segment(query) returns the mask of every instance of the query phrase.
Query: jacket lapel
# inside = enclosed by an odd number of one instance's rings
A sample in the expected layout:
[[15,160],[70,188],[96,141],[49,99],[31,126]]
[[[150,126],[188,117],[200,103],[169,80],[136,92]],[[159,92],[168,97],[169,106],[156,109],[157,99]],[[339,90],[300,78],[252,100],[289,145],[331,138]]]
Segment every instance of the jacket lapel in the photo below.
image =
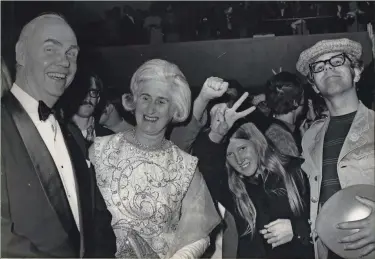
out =
[[88,246],[84,237],[85,233],[90,233],[90,230],[87,228],[92,228],[93,226],[91,222],[93,215],[94,202],[92,197],[94,197],[93,189],[94,183],[92,178],[94,174],[88,167],[88,166],[84,152],[85,152],[85,146],[81,147],[78,143],[79,139],[79,136],[75,135],[81,132],[76,132],[72,125],[60,124],[68,151],[71,158],[76,182],[76,188],[79,207],[80,220],[81,248],[80,253],[82,257],[84,254],[84,248]]
[[329,118],[327,118],[327,119],[322,126],[315,138],[315,140],[309,149],[309,154],[311,154],[311,158],[314,164],[316,170],[321,176],[322,172],[322,157],[324,140],[324,136],[328,127],[329,123]]
[[367,139],[363,136],[370,128],[369,124],[368,115],[364,105],[360,102],[358,109],[357,114],[356,114],[349,131],[346,137],[343,145],[338,159],[338,164],[343,158],[343,157],[359,147],[364,145],[367,143]]
[[2,98],[2,100],[11,113],[11,115],[20,134],[28,154],[34,166],[34,170],[38,177],[41,185],[52,208],[54,209],[63,228],[70,238],[73,246],[76,250],[78,252],[79,247],[77,245],[76,238],[79,234],[75,224],[65,192],[56,166],[45,144],[33,122],[17,99],[10,93]]

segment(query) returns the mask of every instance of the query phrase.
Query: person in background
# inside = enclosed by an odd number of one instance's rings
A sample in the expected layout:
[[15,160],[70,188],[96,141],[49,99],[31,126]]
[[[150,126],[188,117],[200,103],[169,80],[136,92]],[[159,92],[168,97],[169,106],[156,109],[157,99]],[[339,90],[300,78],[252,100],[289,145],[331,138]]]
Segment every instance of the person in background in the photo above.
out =
[[[197,167],[197,159],[182,150],[166,139],[166,131],[169,124],[183,121],[187,119],[190,113],[191,92],[185,77],[176,65],[164,60],[154,59],[146,62],[137,69],[132,78],[130,86],[131,94],[124,97],[124,108],[135,112],[136,124],[133,129],[104,137],[97,137],[90,149],[90,156],[95,168],[98,185],[113,217],[112,226],[117,238],[117,250],[116,257],[133,257],[139,254],[147,258],[153,257],[162,258],[199,258],[205,251],[209,243],[208,235],[219,222],[220,218],[216,212],[210,195],[205,183]],[[208,88],[224,89],[228,86],[221,80],[211,78],[206,83]]]
[[[362,47],[360,43],[346,38],[338,39],[322,40],[302,52],[295,67],[301,74],[307,77],[313,89],[323,97],[329,112],[328,117],[317,121],[309,128],[303,137],[302,144],[304,162],[301,167],[309,177],[311,193],[310,202],[310,217],[315,253],[315,257],[321,259],[341,258],[326,247],[315,231],[317,217],[321,208],[330,197],[343,188],[354,185],[361,184],[375,185],[374,130],[375,113],[363,105],[357,96],[356,84],[360,79],[363,68],[363,64],[360,59],[362,54]],[[366,198],[356,197],[359,202],[372,209],[371,213],[366,218],[356,221],[339,223],[336,228],[352,230],[352,234],[337,240],[345,249],[358,250],[361,255],[367,255],[375,251],[375,201]]]
[[147,31],[148,39],[148,43],[153,45],[154,44],[158,44],[163,43],[162,21],[161,14],[161,2],[152,2],[149,15],[145,18],[143,25],[143,28]]
[[169,2],[165,8],[162,19],[162,29],[164,37],[164,42],[180,42],[181,26],[181,18],[179,14],[180,12],[179,8],[182,8],[178,6],[180,5],[174,6],[173,2]]
[[1,59],[1,97],[8,91],[10,90],[12,83],[11,83],[12,81],[10,73],[6,64],[2,56]]
[[302,114],[306,114],[305,119],[301,122],[299,127],[300,133],[302,138],[305,133],[315,121],[320,119],[325,118],[328,116],[328,111],[324,100],[321,96],[314,92],[311,86],[307,84],[305,88],[304,86],[305,92],[305,98],[308,102],[304,104],[304,106]]
[[111,225],[111,216],[106,207],[86,158],[82,152],[82,148],[76,140],[77,135],[65,124],[61,122],[52,108],[72,82],[77,70],[77,60],[79,49],[75,34],[65,19],[58,14],[48,13],[36,17],[23,27],[15,48],[17,67],[15,82],[10,90],[3,95],[1,102],[1,247],[1,257],[14,257],[18,258],[37,257],[47,258],[60,257],[74,258],[93,257],[112,258],[115,252],[115,238]]
[[375,82],[375,40],[374,31],[375,21],[371,21],[373,22],[367,24],[367,29],[368,35],[372,44],[372,60],[364,69],[361,75],[361,78],[357,85],[359,99],[362,101],[365,106],[374,110],[375,100],[375,84],[372,82]]
[[251,100],[251,104],[257,108],[259,110],[267,117],[269,116],[271,111],[270,110],[267,104],[266,97],[265,93],[260,93],[258,94],[253,96]]
[[129,130],[135,125],[134,116],[130,112],[126,112],[122,104],[122,93],[115,88],[106,89],[103,93],[103,97],[97,112],[98,122],[101,127],[96,127],[96,136],[104,136]]
[[125,45],[133,45],[142,44],[143,42],[144,35],[143,27],[143,23],[140,19],[138,14],[137,13],[132,7],[128,5],[124,5],[122,9],[122,16],[120,21],[121,37],[121,42]]
[[289,72],[283,71],[271,77],[266,84],[266,94],[267,106],[270,108],[272,116],[283,123],[292,135],[292,138],[280,139],[278,132],[280,131],[279,128],[273,127],[268,130],[267,136],[274,142],[280,141],[284,142],[277,145],[282,153],[294,156],[299,156],[300,154],[299,148],[301,140],[299,129],[299,123],[301,120],[305,99],[303,86],[301,81],[296,75]]
[[[77,72],[77,76],[72,83],[72,87],[68,89],[57,105],[57,107],[61,107],[65,121],[67,122],[72,121],[80,130],[85,140],[88,148],[91,145],[96,135],[97,122],[95,121],[94,112],[99,102],[104,88],[102,80],[88,67],[84,67]],[[84,66],[84,63],[80,64]]]

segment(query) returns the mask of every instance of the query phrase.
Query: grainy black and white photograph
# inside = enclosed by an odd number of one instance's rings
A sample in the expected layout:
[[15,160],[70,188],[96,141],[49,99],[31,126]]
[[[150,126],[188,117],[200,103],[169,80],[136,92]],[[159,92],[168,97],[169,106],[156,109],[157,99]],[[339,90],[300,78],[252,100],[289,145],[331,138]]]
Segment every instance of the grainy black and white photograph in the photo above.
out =
[[233,258],[266,259],[375,259],[375,35],[375,1],[1,1],[1,258],[53,258],[210,259]]

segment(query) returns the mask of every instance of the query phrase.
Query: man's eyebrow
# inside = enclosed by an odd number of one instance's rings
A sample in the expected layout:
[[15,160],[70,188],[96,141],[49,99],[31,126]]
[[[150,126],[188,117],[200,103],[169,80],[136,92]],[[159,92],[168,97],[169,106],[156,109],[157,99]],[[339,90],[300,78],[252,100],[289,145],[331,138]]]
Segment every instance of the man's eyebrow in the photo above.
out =
[[[47,43],[51,43],[55,45],[62,46],[63,46],[63,44],[57,40],[50,38],[44,41],[45,45]],[[68,51],[72,49],[77,49],[79,51],[80,49],[78,45],[71,45],[68,50]]]
[[57,40],[49,38],[50,39],[47,39],[43,42],[46,43],[51,43],[57,45],[62,46],[63,44]]
[[72,50],[73,49],[77,49],[75,50],[80,51],[80,49],[78,45],[73,45],[69,47],[68,51]]

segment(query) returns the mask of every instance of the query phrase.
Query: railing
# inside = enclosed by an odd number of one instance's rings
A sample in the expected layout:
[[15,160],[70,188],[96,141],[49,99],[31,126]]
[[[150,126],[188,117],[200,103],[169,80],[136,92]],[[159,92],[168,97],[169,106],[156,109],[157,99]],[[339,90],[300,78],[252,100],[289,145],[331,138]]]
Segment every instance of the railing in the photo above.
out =
[[[308,17],[297,17],[285,18],[267,19],[262,20],[262,22],[271,24],[277,22],[292,22],[290,23],[300,20],[306,21],[317,20],[328,20],[333,19],[338,17],[336,16],[310,16]],[[300,29],[299,33],[296,34],[303,34],[304,32],[304,26],[301,26]],[[357,22],[356,30],[357,32],[361,31],[359,29],[359,25]]]
[[290,21],[305,20],[322,19],[330,18],[334,18],[337,16],[316,16],[314,17],[308,17],[292,18],[282,18],[272,19],[268,19],[262,20],[265,22],[282,21]]

